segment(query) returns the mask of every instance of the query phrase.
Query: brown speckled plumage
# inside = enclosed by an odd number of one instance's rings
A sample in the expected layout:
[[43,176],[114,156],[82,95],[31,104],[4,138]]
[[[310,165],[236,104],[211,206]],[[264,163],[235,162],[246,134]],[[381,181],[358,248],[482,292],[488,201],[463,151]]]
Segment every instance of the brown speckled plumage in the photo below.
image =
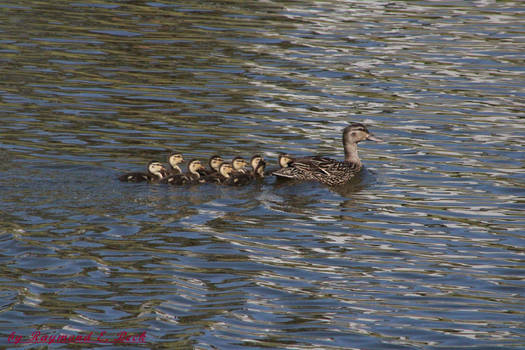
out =
[[363,124],[357,123],[352,123],[343,130],[343,143],[345,154],[345,161],[340,161],[325,157],[317,156],[307,157],[295,159],[286,166],[272,173],[279,178],[285,178],[303,181],[317,181],[330,186],[340,185],[346,183],[358,173],[361,169],[362,165],[357,152],[357,143],[364,140],[369,140],[380,141],[371,134]]

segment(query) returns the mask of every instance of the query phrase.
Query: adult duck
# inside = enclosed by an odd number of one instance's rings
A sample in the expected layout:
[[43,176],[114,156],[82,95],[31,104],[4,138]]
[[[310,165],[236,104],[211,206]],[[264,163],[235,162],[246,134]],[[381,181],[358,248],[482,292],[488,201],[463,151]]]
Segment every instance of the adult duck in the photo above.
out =
[[293,159],[290,163],[273,173],[276,177],[306,181],[310,180],[319,182],[331,186],[337,186],[348,182],[357,173],[361,170],[362,164],[357,151],[357,144],[363,140],[381,141],[380,139],[373,136],[363,124],[359,123],[352,123],[343,129],[343,144],[345,157],[344,161],[340,161],[326,157],[318,156],[313,156]]

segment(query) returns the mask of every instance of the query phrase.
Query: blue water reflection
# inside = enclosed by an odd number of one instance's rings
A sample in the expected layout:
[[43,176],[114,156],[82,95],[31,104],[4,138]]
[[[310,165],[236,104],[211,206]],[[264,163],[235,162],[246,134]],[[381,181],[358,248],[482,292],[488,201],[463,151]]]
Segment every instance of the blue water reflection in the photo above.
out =
[[[524,8],[517,2],[482,1],[449,3],[426,1],[402,2],[195,2],[44,2],[29,0],[0,6],[0,38],[4,85],[0,90],[0,192],[1,330],[0,344],[8,348],[21,335],[27,348],[35,346],[33,333],[98,337],[116,339],[122,331],[137,337],[146,331],[146,347],[190,348],[387,349],[517,349],[523,347],[523,256],[525,221],[523,62]],[[183,153],[186,159],[262,154],[273,167],[280,151],[294,155],[323,154],[342,158],[341,129],[352,121],[362,122],[387,142],[359,144],[365,168],[350,184],[332,189],[313,183],[279,182],[272,178],[243,187],[205,185],[181,187],[118,182],[117,176],[127,171],[142,171],[152,158],[165,162],[171,149]],[[101,339],[90,346],[108,347]]]

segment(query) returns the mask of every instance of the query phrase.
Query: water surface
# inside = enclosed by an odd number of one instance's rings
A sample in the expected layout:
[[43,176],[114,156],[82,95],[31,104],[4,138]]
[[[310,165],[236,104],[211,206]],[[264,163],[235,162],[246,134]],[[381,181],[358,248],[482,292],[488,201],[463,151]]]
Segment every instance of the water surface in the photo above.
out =
[[[92,332],[147,334],[145,347],[213,349],[262,348],[315,349],[514,349],[524,348],[525,114],[524,89],[525,9],[520,2],[467,1],[447,2],[419,1],[328,1],[230,2],[34,1],[0,4],[0,59],[3,83],[0,92],[0,212],[2,219],[0,227],[0,345],[8,346],[12,331],[29,341],[32,333],[86,335]],[[150,159],[165,161],[171,149],[204,160],[216,153],[228,158],[262,153],[273,167],[279,151],[294,155],[321,154],[342,158],[341,129],[353,121],[362,122],[387,142],[359,144],[365,170],[348,185],[333,189],[310,183],[276,183],[273,178],[241,188],[207,185],[188,187],[119,183],[116,178],[124,172],[142,170]]]

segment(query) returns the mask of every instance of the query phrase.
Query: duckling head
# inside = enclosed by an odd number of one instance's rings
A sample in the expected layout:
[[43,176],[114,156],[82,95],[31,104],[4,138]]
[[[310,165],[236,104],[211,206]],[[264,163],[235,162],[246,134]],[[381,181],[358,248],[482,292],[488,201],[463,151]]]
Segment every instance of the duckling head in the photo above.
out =
[[210,168],[218,172],[220,166],[224,161],[221,156],[217,155],[215,155],[210,158],[209,163]]
[[264,161],[264,158],[260,155],[256,154],[258,155],[255,155],[251,158],[250,163],[251,166],[254,170],[257,169],[258,166],[261,161]]
[[182,154],[178,153],[173,153],[168,157],[168,161],[170,165],[174,168],[178,168],[178,165],[184,161]]
[[152,161],[148,163],[148,167],[147,168],[149,173],[154,175],[161,179],[167,176],[167,171],[163,164],[157,161]]
[[349,144],[353,143],[357,144],[358,142],[366,140],[370,140],[374,141],[381,142],[382,140],[374,136],[368,130],[364,124],[358,123],[352,123],[343,130],[343,144]]
[[289,166],[293,161],[292,157],[288,154],[284,153],[280,153],[278,157],[278,161],[281,168],[285,168]]
[[233,168],[231,164],[229,163],[222,163],[219,168],[219,172],[222,176],[226,178],[230,178],[230,175],[233,170]]
[[255,169],[255,173],[257,177],[263,178],[264,176],[264,174],[266,163],[262,158],[258,163],[256,168]]
[[204,169],[204,167],[198,159],[192,159],[188,164],[188,171],[193,174],[198,175],[199,175],[198,169],[199,170]]
[[235,171],[240,171],[244,170],[244,167],[248,165],[248,163],[244,158],[240,157],[235,157],[232,161],[232,166]]

